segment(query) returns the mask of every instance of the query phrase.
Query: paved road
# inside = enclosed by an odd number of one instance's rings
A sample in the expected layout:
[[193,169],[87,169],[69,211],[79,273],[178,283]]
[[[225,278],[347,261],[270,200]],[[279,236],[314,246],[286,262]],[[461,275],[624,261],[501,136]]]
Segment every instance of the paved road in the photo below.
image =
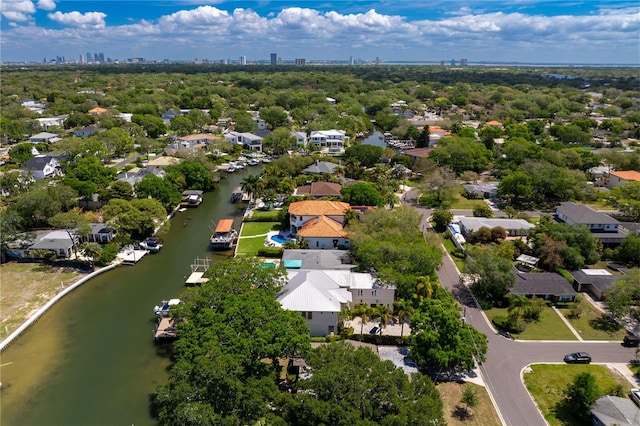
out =
[[[534,426],[547,424],[522,382],[521,375],[526,366],[533,363],[562,363],[565,354],[578,351],[585,351],[591,354],[593,363],[627,363],[634,358],[635,348],[625,348],[618,342],[538,341],[534,342],[514,341],[501,337],[492,329],[467,288],[461,285],[458,270],[449,256],[445,255],[441,266],[437,272],[441,285],[450,290],[464,308],[465,321],[471,324],[479,331],[487,335],[488,345],[486,360],[480,367],[483,379],[505,424],[509,426]],[[426,219],[433,211],[417,206],[417,190],[411,190],[405,195],[404,202],[414,207],[423,214],[421,226],[427,233],[431,228]]]

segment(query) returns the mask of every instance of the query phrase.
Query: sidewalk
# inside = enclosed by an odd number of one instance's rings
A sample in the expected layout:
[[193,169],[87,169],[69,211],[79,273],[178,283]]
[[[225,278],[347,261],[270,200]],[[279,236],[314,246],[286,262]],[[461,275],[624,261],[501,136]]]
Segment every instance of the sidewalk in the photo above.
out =
[[570,323],[558,309],[554,306],[551,307],[554,311],[561,319],[565,324],[578,340],[582,342],[584,340],[580,335]]

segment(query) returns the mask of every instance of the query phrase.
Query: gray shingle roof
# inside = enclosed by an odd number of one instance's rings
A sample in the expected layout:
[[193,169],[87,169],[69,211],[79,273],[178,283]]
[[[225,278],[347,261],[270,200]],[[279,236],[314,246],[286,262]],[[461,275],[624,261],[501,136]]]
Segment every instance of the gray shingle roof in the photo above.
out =
[[510,291],[511,294],[553,295],[575,295],[577,294],[571,285],[565,278],[558,274],[552,273],[526,273],[516,272],[516,282],[514,286]]
[[580,224],[619,224],[619,221],[605,214],[596,211],[592,208],[588,206],[574,203],[572,202],[561,202],[557,209],[557,212],[565,216],[575,223]]

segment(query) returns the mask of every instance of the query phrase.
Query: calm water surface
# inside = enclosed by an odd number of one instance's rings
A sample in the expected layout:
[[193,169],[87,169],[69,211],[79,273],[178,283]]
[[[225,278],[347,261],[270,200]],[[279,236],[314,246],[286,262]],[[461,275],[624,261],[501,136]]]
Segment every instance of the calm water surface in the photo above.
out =
[[136,266],[122,266],[98,276],[66,296],[1,354],[0,424],[26,426],[155,425],[150,411],[149,394],[157,384],[166,383],[169,357],[165,347],[153,344],[154,317],[153,307],[165,299],[179,297],[184,288],[184,276],[190,274],[190,266],[196,257],[210,258],[213,263],[227,257],[208,250],[208,239],[217,221],[222,218],[234,217],[239,227],[242,215],[241,204],[229,204],[231,191],[248,175],[260,173],[262,166],[254,166],[235,173],[222,181],[216,191],[206,194],[200,207],[177,213],[171,222],[171,228],[161,253],[145,256]]

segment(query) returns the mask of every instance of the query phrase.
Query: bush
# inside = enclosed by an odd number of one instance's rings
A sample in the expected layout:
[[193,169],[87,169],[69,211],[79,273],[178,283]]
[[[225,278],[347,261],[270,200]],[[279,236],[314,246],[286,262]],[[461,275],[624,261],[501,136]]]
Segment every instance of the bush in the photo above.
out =
[[258,250],[257,255],[258,257],[277,258],[281,258],[284,250],[283,248],[275,247],[268,247],[270,248],[265,247]]
[[503,331],[511,332],[516,333],[521,333],[525,328],[525,324],[520,321],[515,322],[506,317],[502,316],[496,316],[492,321],[495,326],[499,329]]
[[100,257],[94,261],[97,266],[106,266],[113,262],[117,256],[120,246],[118,243],[111,243],[106,245],[103,249]]
[[457,258],[464,259],[466,257],[464,253],[461,249],[456,247],[452,250],[451,255]]

